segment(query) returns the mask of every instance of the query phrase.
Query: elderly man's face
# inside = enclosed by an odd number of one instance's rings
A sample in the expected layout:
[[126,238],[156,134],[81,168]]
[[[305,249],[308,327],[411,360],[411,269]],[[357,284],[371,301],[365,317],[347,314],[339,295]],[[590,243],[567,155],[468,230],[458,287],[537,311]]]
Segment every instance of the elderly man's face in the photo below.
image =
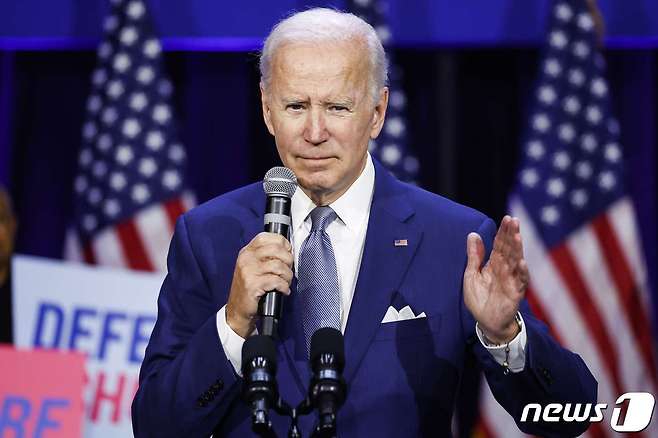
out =
[[277,50],[274,56],[269,87],[261,90],[264,118],[269,131],[275,138],[278,152],[283,163],[295,173],[303,189],[318,204],[329,204],[342,195],[356,179],[364,168],[369,139],[376,138],[382,128],[388,97],[388,89],[381,90],[375,103],[372,98],[368,57],[364,44],[356,40],[338,43],[302,44],[285,44]]

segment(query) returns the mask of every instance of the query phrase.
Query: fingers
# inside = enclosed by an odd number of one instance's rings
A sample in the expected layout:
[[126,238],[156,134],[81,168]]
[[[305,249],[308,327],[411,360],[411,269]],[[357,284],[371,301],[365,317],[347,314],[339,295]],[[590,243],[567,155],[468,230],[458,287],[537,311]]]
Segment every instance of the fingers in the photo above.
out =
[[266,246],[271,245],[279,245],[290,251],[292,250],[292,246],[288,240],[284,237],[278,234],[274,233],[265,232],[261,232],[253,238],[251,242],[247,245],[255,249]]
[[481,237],[477,233],[473,232],[467,236],[467,264],[465,272],[465,275],[470,275],[478,272],[484,260],[485,249]]
[[[264,232],[256,236],[243,250],[238,258],[238,265],[242,274],[246,279],[251,280],[248,288],[259,293],[275,289],[287,294],[289,285],[293,277],[292,267],[294,259],[291,245],[286,239],[279,235]],[[277,282],[276,287],[272,286],[273,277],[278,277],[284,283]]]
[[516,285],[519,292],[523,294],[527,288],[529,283],[529,272],[526,261],[523,259],[521,259],[517,266]]
[[292,267],[294,259],[291,251],[289,251],[284,248],[279,244],[270,244],[268,245],[262,246],[253,250],[253,256],[258,262],[263,263],[273,259],[278,260],[290,267]]
[[244,249],[253,252],[254,257],[259,261],[264,262],[270,259],[278,259],[287,265],[291,267],[293,263],[292,246],[288,240],[277,234],[264,232],[257,235]]
[[263,274],[269,274],[276,275],[280,277],[288,283],[292,282],[293,274],[291,268],[280,260],[276,259],[271,259],[262,264],[262,270]]
[[273,274],[265,274],[260,277],[258,292],[257,292],[256,296],[260,297],[267,292],[272,291],[277,291],[283,293],[285,296],[290,294],[289,282],[285,280],[280,276]]
[[518,218],[514,218],[507,215],[501,220],[501,224],[494,240],[494,247],[491,254],[489,266],[492,272],[496,277],[499,284],[504,285],[509,285],[503,288],[514,294],[518,293],[523,294],[529,282],[529,274],[527,265],[523,255],[523,250],[522,239],[520,231],[520,222]]
[[502,219],[500,227],[495,237],[492,253],[492,259],[501,258],[496,262],[502,262],[515,264],[523,258],[523,251],[519,220],[506,215]]
[[263,232],[259,234],[240,250],[237,258],[227,305],[227,322],[235,332],[242,336],[251,332],[257,313],[258,303],[261,296],[270,291],[277,291],[286,295],[290,295],[290,286],[293,276],[292,268],[293,264],[292,246],[284,237],[276,234]]

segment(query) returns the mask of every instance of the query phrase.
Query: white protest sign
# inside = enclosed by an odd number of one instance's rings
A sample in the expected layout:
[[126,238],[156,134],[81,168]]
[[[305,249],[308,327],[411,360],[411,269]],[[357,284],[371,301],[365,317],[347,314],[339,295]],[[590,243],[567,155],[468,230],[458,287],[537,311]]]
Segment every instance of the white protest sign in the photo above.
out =
[[12,260],[14,338],[16,346],[27,348],[50,348],[79,351],[87,355],[87,379],[85,395],[85,413],[84,434],[85,438],[113,438],[132,437],[130,406],[138,384],[138,374],[146,345],[156,319],[158,292],[165,274],[140,273],[132,271],[88,266],[74,263],[17,255]]

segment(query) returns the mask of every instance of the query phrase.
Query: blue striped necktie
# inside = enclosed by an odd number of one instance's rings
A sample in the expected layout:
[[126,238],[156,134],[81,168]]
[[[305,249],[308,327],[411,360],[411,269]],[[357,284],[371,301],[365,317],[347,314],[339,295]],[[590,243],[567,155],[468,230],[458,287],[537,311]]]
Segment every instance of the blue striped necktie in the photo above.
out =
[[312,210],[310,214],[312,225],[310,233],[302,245],[300,250],[298,272],[298,290],[302,303],[302,318],[307,354],[310,350],[310,341],[314,332],[320,328],[331,327],[340,330],[340,292],[334,251],[329,237],[325,228],[338,216],[329,206],[321,206]]

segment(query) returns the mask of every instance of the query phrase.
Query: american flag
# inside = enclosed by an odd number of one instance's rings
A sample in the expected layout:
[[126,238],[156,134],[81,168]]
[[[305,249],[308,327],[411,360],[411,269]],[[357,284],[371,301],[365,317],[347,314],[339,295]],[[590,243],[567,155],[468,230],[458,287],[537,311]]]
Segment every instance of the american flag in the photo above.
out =
[[[407,133],[407,123],[405,113],[406,97],[400,84],[401,72],[395,63],[392,55],[389,50],[388,56],[389,64],[389,104],[383,129],[376,141],[371,141],[369,147],[370,153],[380,161],[397,177],[405,182],[417,183],[419,164],[418,160],[409,148]],[[373,26],[385,48],[391,39],[391,32],[386,19],[388,7],[388,0],[348,0],[348,10]]]
[[[623,154],[619,142],[619,125],[611,113],[609,91],[605,76],[605,61],[598,52],[595,24],[585,0],[558,0],[554,4],[532,110],[523,145],[523,156],[517,184],[510,197],[510,213],[520,218],[525,254],[531,274],[531,284],[526,296],[536,316],[547,322],[558,341],[564,346],[581,355],[598,381],[599,402],[608,403],[604,422],[591,425],[588,436],[611,436],[610,420],[615,401],[621,394],[631,391],[644,391],[655,394],[658,388],[649,310],[648,282],[633,205],[624,186]],[[496,403],[484,384],[480,436],[514,437],[522,435],[510,417]],[[658,427],[655,421],[640,436],[658,436]]]
[[65,258],[97,264],[143,270],[166,270],[166,254],[176,218],[195,203],[192,197],[185,189],[183,178],[186,155],[184,148],[177,139],[170,100],[172,85],[165,76],[161,53],[161,46],[142,0],[111,0],[111,11],[104,22],[104,37],[98,49],[97,66],[92,76],[92,90],[87,103],[87,115],[82,131],[83,141],[79,156],[79,168],[74,183],[75,216],[65,244]]

